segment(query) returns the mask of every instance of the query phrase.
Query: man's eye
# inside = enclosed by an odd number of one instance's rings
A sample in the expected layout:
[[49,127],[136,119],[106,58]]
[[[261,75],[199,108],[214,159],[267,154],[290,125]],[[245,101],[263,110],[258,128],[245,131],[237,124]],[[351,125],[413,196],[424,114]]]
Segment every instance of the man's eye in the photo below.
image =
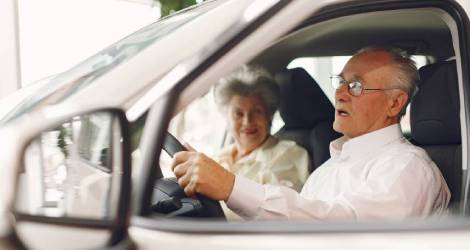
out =
[[362,87],[360,83],[358,82],[354,82],[350,83],[350,88],[354,90],[360,90]]

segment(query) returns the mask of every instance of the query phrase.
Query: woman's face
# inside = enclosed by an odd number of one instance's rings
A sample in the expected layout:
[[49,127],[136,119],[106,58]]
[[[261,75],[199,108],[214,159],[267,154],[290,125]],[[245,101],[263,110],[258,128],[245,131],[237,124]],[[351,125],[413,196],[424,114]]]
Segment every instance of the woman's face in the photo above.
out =
[[232,135],[239,150],[242,150],[248,153],[259,147],[264,142],[268,135],[269,124],[267,111],[263,102],[259,96],[243,96],[235,95],[230,101],[228,109],[228,122],[229,130]]

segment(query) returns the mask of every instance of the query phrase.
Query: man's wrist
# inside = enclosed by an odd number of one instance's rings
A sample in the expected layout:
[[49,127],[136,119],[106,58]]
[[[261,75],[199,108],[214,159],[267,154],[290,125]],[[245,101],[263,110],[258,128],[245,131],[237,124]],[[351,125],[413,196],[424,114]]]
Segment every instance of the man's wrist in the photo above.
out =
[[256,215],[264,200],[265,194],[264,186],[241,175],[235,175],[234,181],[233,188],[226,202],[228,208],[244,218],[252,218]]
[[227,176],[226,178],[227,182],[225,193],[223,199],[226,203],[227,202],[233,190],[233,189],[235,182],[235,175],[228,171],[226,171]]

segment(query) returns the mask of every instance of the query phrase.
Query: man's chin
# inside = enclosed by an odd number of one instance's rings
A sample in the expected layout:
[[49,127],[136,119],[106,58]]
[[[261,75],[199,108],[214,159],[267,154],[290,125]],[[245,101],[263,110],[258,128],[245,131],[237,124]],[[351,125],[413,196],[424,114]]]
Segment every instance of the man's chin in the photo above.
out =
[[333,124],[333,128],[336,132],[341,133],[343,133],[343,125],[335,119],[334,123]]
[[347,128],[344,123],[338,122],[335,120],[335,122],[333,124],[333,130],[335,130],[335,131],[344,135],[347,136],[349,130]]

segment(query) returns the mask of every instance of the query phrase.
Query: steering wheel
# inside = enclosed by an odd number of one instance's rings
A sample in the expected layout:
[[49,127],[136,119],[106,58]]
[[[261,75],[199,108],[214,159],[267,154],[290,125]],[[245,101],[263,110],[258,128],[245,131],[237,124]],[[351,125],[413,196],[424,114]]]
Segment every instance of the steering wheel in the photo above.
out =
[[[210,218],[225,219],[225,215],[219,201],[212,200],[202,195],[197,195],[197,198],[187,197],[184,191],[175,178],[161,178],[156,181],[154,185],[154,191],[152,197],[152,210],[157,213],[166,214],[167,217],[181,216],[188,217],[197,217]],[[171,157],[178,152],[187,150],[172,134],[167,133],[163,148]]]

